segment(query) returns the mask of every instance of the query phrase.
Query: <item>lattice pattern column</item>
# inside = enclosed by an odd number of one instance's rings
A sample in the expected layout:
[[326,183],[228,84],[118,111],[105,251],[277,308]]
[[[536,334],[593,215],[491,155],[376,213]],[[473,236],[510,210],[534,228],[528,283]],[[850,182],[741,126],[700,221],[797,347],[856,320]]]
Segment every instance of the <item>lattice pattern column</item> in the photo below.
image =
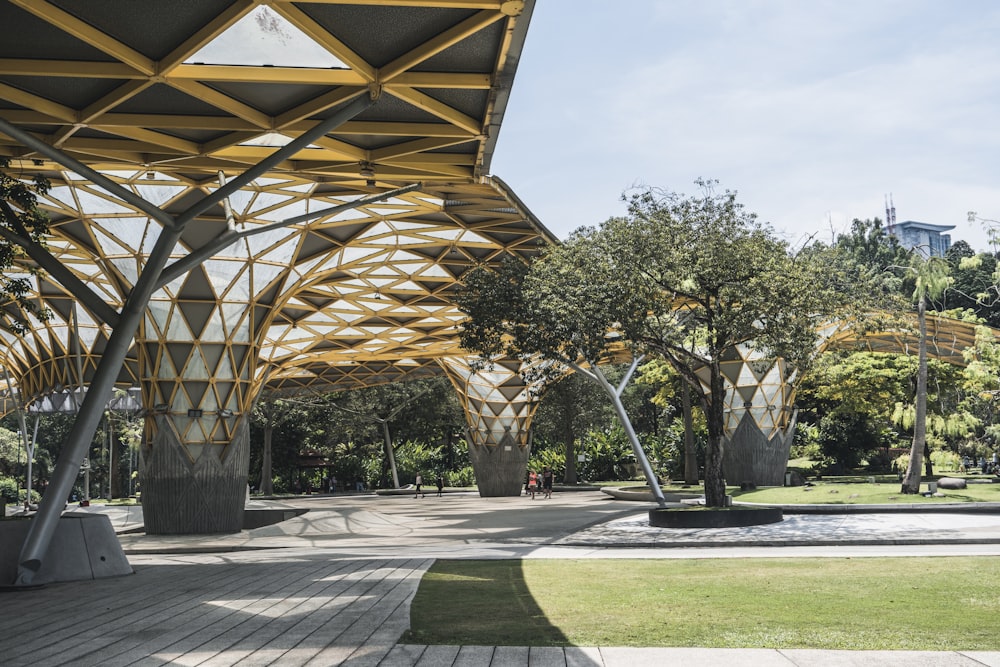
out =
[[[795,428],[795,414],[793,406],[797,372],[783,359],[768,358],[748,345],[739,345],[727,350],[722,363],[722,372],[726,380],[723,470],[728,484],[752,482],[760,486],[782,486]],[[707,368],[701,372],[703,384],[707,387]]]
[[253,371],[257,357],[256,332],[267,310],[238,298],[250,295],[213,289],[209,269],[197,268],[185,279],[174,299],[152,301],[140,338],[142,383],[147,414],[147,436],[143,451],[141,487],[147,534],[178,534],[236,532],[242,528],[249,460],[249,418],[254,392]]
[[438,360],[458,392],[464,408],[469,428],[469,452],[481,497],[519,496],[524,482],[530,450],[528,432],[537,404],[519,373],[521,362],[509,360],[495,362],[493,370],[476,371],[465,358],[448,357]]

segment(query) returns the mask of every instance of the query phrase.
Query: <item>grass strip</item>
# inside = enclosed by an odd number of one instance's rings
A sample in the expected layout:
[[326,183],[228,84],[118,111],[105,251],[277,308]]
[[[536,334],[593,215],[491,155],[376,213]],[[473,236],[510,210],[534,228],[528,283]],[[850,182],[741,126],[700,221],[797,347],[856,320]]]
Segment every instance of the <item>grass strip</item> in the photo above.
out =
[[869,650],[996,650],[1000,647],[1000,559],[980,557],[926,557],[917,558],[841,558],[785,559],[438,561],[424,576],[411,608],[411,629],[403,638],[404,643],[489,645],[792,648]]

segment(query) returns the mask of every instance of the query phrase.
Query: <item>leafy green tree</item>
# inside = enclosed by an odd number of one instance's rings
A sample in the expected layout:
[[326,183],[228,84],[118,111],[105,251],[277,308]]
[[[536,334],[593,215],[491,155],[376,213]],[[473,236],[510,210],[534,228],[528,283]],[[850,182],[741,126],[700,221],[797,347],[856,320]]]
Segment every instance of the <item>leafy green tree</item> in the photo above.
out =
[[708,438],[705,466],[706,504],[719,507],[725,503],[725,482],[722,471],[725,383],[721,363],[730,348],[747,342],[804,370],[816,353],[817,325],[846,305],[851,293],[831,254],[815,248],[796,255],[737,201],[735,192],[714,193],[714,183],[701,181],[702,195],[687,197],[650,191],[632,197],[627,217],[609,220],[595,237],[603,255],[614,258],[613,311],[626,339],[666,360],[688,383],[706,415]]
[[881,274],[886,281],[883,286],[892,289],[899,284],[897,280],[893,280],[892,274],[885,274],[886,270],[893,266],[905,263],[909,254],[899,243],[898,238],[886,234],[881,221],[877,218],[872,219],[854,219],[849,232],[838,235],[834,244],[837,249],[843,252],[858,266],[874,275]]
[[649,385],[657,388],[657,394],[650,400],[655,404],[675,415],[679,412],[681,421],[680,428],[683,435],[683,478],[686,485],[697,485],[699,481],[699,471],[696,424],[699,432],[704,431],[704,415],[699,409],[696,414],[692,402],[690,385],[674,371],[670,365],[665,362],[655,359],[643,365],[637,380],[637,385]]
[[20,437],[17,432],[9,430],[5,428],[0,428],[0,475],[9,476],[13,476],[18,473],[22,458],[24,458],[22,442]]
[[0,251],[0,302],[4,303],[0,310],[0,325],[8,327],[17,334],[25,333],[30,327],[26,314],[45,321],[49,313],[31,298],[32,288],[30,277],[39,273],[37,268],[15,268],[15,263],[24,258],[26,254],[23,248],[26,242],[42,246],[48,230],[48,217],[38,206],[38,196],[48,192],[50,185],[43,175],[37,174],[29,181],[10,173],[10,161],[6,158],[0,158]]
[[662,505],[665,501],[660,486],[638,439],[622,399],[624,391],[641,358],[637,358],[616,387],[600,367],[607,362],[611,343],[621,337],[618,327],[615,304],[621,284],[616,276],[612,258],[592,239],[593,229],[584,228],[573,233],[564,244],[548,248],[543,255],[529,264],[509,256],[498,268],[475,267],[463,277],[464,286],[457,296],[457,305],[468,317],[463,323],[459,338],[464,348],[479,353],[486,364],[494,357],[507,357],[527,362],[527,380],[549,383],[562,377],[568,368],[597,384],[610,400],[636,458],[640,463],[656,500]]
[[579,441],[589,430],[610,421],[612,417],[606,400],[594,383],[576,374],[570,374],[557,381],[545,391],[533,421],[534,442],[559,441],[563,446],[562,466],[546,460],[543,464],[563,471],[563,481],[567,484],[578,484],[577,461]]
[[[469,317],[462,334],[463,345],[488,357],[499,354],[526,359],[534,355],[580,369],[579,358],[595,367],[613,341],[662,357],[691,387],[706,416],[709,433],[705,469],[706,503],[714,507],[725,504],[725,482],[722,472],[725,382],[721,370],[722,357],[735,345],[749,342],[803,367],[815,353],[817,318],[829,317],[850,295],[846,285],[836,282],[844,273],[831,270],[830,254],[818,250],[792,255],[785,244],[737,202],[735,192],[715,193],[711,182],[699,181],[703,194],[691,197],[651,190],[631,197],[627,216],[609,220],[598,228],[582,228],[529,266],[510,262],[497,274],[480,270],[470,275],[458,304]],[[632,428],[618,400],[615,407],[627,432]],[[605,381],[602,385],[613,401],[621,393]],[[630,436],[638,460],[646,460],[637,439]],[[655,475],[647,469],[646,475],[657,492]]]

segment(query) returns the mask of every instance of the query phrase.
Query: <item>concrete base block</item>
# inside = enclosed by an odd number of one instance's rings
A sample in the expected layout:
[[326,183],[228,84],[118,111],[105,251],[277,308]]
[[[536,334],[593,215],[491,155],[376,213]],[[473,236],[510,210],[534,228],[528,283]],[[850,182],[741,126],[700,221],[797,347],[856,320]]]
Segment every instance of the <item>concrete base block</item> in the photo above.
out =
[[[38,584],[95,579],[133,574],[133,570],[126,558],[108,517],[100,514],[78,513],[66,513],[61,517],[41,568],[34,578],[33,584]],[[17,575],[19,554],[31,524],[31,518],[19,518],[0,521],[0,584],[13,584]]]

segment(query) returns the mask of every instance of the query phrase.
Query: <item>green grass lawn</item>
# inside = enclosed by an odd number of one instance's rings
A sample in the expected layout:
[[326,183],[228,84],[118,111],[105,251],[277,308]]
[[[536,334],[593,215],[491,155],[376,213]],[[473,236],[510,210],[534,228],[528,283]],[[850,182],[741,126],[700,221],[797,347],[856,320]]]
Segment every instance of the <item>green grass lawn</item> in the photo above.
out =
[[402,640],[407,643],[556,646],[664,646],[913,650],[1000,650],[1000,558],[927,558],[708,559],[686,560],[561,560],[437,561],[424,577],[411,607],[411,629]]
[[[738,501],[781,504],[882,504],[905,503],[932,504],[962,502],[1000,502],[1000,484],[969,484],[966,489],[958,490],[938,489],[944,497],[925,497],[921,495],[905,495],[900,493],[900,482],[894,479],[873,484],[867,482],[827,480],[813,482],[813,487],[772,487],[743,492],[737,487],[729,491]],[[921,490],[926,490],[926,483],[922,483]]]

